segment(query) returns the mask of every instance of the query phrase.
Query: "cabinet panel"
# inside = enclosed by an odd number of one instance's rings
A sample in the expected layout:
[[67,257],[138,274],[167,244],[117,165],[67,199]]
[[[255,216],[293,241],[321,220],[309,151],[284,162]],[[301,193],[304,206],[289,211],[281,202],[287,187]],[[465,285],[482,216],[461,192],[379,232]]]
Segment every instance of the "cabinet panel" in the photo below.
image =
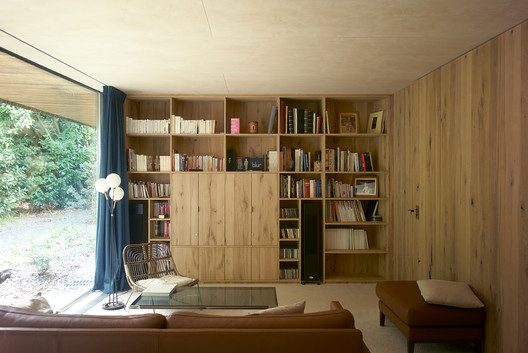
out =
[[276,174],[262,174],[252,174],[252,245],[277,245],[278,239],[278,182]]
[[225,250],[225,280],[251,280],[251,249],[247,247],[242,248],[238,247],[234,248],[227,247]]
[[225,174],[199,174],[199,210],[198,214],[199,232],[199,245],[224,245],[224,196]]
[[171,238],[171,245],[198,245],[198,179],[196,174],[173,174],[171,177],[171,219],[173,223]]
[[199,250],[199,276],[200,280],[224,280],[225,276],[224,271],[225,255],[224,248],[214,247],[200,247]]
[[251,245],[251,174],[231,173],[226,175],[225,190],[225,241],[226,245]]
[[278,256],[276,247],[266,247],[258,248],[254,247],[256,248],[252,248],[252,261],[251,265],[252,273],[252,279],[264,281],[265,280],[272,281],[276,281],[278,278]]
[[171,251],[176,267],[181,274],[190,277],[199,278],[199,252],[197,247],[171,247]]

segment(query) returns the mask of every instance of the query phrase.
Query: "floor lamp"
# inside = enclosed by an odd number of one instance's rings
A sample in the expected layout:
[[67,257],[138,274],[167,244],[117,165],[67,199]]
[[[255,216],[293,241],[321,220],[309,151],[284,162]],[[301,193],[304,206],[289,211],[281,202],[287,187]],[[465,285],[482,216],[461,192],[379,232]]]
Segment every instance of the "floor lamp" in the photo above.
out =
[[118,174],[113,173],[104,178],[97,179],[95,186],[97,191],[104,194],[106,206],[111,215],[111,225],[109,255],[109,267],[110,279],[109,298],[107,303],[103,304],[103,310],[117,310],[124,307],[124,303],[118,301],[116,278],[117,273],[116,258],[116,248],[115,231],[114,212],[116,203],[124,197],[124,190],[120,187],[121,179]]

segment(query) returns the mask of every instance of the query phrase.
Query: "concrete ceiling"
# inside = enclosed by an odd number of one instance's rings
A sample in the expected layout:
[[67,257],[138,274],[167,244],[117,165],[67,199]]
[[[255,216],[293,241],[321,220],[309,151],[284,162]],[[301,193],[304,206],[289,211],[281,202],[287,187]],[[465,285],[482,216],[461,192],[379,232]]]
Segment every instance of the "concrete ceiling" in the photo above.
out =
[[409,85],[417,79],[493,37],[528,19],[528,0],[238,0],[91,0],[51,0],[47,1],[3,0],[0,15],[0,46],[97,89],[103,85],[111,85],[129,94],[324,94],[393,93]]

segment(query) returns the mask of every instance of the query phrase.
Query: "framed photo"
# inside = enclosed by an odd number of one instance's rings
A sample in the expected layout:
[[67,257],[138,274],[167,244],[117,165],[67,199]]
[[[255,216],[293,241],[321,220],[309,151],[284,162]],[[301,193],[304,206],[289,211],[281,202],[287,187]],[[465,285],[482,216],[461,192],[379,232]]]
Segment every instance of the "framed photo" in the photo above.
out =
[[383,111],[377,111],[379,112],[374,112],[369,114],[369,117],[367,129],[367,133],[382,133],[383,131],[383,127],[382,129],[383,123]]
[[357,133],[359,132],[358,128],[359,124],[359,112],[353,112],[349,113],[340,113],[339,116],[339,132],[342,133]]
[[367,177],[356,177],[354,180],[354,184],[355,196],[368,197],[378,197],[378,176],[369,176]]

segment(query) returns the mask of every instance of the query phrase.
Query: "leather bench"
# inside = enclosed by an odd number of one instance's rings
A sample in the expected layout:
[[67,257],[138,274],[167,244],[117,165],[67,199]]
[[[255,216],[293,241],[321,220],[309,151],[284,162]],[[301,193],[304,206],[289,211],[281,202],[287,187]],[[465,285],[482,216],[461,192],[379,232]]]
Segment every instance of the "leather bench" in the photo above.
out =
[[485,307],[467,309],[450,306],[429,304],[423,299],[417,281],[386,281],[377,283],[376,288],[376,294],[379,298],[380,326],[384,326],[386,316],[407,338],[408,353],[413,353],[415,343],[432,342],[448,342],[469,341],[474,343],[475,352],[482,353],[484,335],[485,319]]

